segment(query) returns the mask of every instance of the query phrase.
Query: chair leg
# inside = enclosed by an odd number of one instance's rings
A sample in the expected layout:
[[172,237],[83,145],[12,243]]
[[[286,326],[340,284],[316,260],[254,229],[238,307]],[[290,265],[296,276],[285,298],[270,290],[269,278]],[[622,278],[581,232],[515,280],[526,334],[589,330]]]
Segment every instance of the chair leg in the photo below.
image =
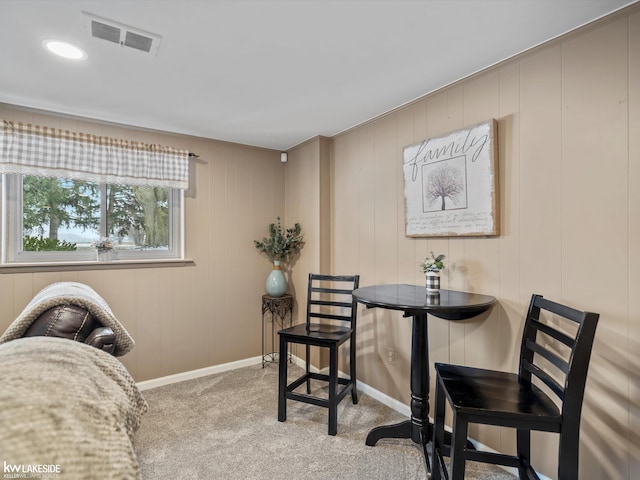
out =
[[529,478],[527,471],[526,466],[530,464],[530,430],[518,429],[517,432],[517,455],[520,460],[520,464],[518,468],[519,479],[524,480]]
[[578,480],[579,466],[578,456],[579,454],[579,429],[567,428],[560,433],[559,444],[558,463],[558,480]]
[[287,376],[287,368],[288,362],[283,360],[282,353],[287,351],[287,343],[284,337],[280,336],[280,347],[279,370],[278,404],[278,421],[283,422],[286,420],[286,398]]
[[310,394],[311,392],[309,373],[310,373],[310,347],[307,343],[306,348],[306,375],[307,373],[306,388],[307,394]]
[[441,480],[441,461],[442,452],[445,446],[444,441],[445,405],[446,407],[445,398],[438,380],[436,380],[435,400],[434,411],[434,423],[432,444],[431,475],[431,480]]
[[453,430],[451,446],[450,461],[450,480],[464,480],[466,462],[465,455],[468,433],[468,421],[466,416],[457,414],[454,410],[453,425]]
[[337,390],[338,386],[337,377],[338,373],[337,362],[337,346],[330,347],[330,361],[329,384],[329,404],[328,411],[329,409],[328,421],[329,423],[328,434],[335,436],[337,433]]
[[357,376],[356,371],[356,365],[355,342],[355,333],[351,336],[350,353],[350,379],[352,383],[352,390],[351,392],[353,405],[358,403],[358,397],[356,383]]

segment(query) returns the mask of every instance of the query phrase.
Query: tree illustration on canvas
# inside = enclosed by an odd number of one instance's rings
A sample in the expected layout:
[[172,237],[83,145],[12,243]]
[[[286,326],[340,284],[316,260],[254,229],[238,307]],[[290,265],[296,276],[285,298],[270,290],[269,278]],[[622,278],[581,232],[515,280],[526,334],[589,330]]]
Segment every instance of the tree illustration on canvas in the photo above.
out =
[[427,205],[432,205],[440,199],[441,205],[441,210],[446,210],[446,199],[449,199],[455,206],[459,197],[464,194],[464,181],[463,176],[460,170],[449,165],[441,165],[432,170],[427,177],[425,181],[424,191]]
[[437,137],[427,138],[418,143],[404,147],[402,159],[404,182],[405,214],[405,234],[409,237],[462,236],[484,236],[499,235],[499,197],[497,141],[497,120],[492,119]]

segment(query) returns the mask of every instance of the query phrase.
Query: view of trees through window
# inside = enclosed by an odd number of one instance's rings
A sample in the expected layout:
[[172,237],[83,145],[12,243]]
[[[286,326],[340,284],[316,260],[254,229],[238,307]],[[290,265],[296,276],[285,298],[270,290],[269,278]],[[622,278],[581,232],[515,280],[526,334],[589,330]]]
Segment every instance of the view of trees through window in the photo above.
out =
[[23,251],[62,251],[90,249],[95,242],[105,237],[109,238],[117,249],[169,249],[169,188],[94,183],[32,176],[23,176]]

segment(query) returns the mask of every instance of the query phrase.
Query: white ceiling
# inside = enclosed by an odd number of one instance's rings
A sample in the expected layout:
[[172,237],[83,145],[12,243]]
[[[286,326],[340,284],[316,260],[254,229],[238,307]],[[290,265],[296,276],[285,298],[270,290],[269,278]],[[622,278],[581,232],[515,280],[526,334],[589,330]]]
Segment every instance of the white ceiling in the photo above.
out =
[[[331,136],[629,4],[634,0],[237,0],[233,1],[213,0],[0,0],[0,102],[92,119],[284,150],[316,135]],[[162,36],[157,56],[93,38],[83,11]],[[88,58],[76,63],[52,56],[40,44],[47,37],[73,42],[88,52]]]

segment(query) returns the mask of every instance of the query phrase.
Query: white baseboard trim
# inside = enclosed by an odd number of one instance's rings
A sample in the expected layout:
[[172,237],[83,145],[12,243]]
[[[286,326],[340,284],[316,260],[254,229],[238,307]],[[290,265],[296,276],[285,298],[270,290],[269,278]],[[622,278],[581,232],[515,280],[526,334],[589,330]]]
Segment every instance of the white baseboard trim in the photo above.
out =
[[[142,391],[171,384],[245,367],[262,364],[262,356],[257,356],[251,358],[203,368],[140,382],[137,383],[138,388]],[[361,381],[357,381],[357,385],[358,391],[366,394],[383,404],[408,418],[411,416],[410,406],[399,401],[391,397]],[[497,451],[475,440],[470,439],[477,449],[495,452]],[[305,361],[297,356],[292,356],[293,362],[302,368],[305,368]],[[501,468],[511,473],[517,477],[518,475],[517,469],[497,465]],[[312,366],[312,371],[319,373],[327,373],[328,368],[320,370]],[[550,478],[538,473],[541,480],[551,480]],[[432,416],[429,420],[433,421]]]
[[398,400],[383,393],[363,382],[359,381],[358,380],[357,385],[358,390],[368,395],[381,403],[407,417],[408,419],[411,415],[411,411],[410,406],[399,401]]
[[236,369],[260,364],[262,360],[262,356],[257,356],[251,358],[203,368],[162,377],[145,381],[137,382],[137,386],[141,391],[180,382]]

